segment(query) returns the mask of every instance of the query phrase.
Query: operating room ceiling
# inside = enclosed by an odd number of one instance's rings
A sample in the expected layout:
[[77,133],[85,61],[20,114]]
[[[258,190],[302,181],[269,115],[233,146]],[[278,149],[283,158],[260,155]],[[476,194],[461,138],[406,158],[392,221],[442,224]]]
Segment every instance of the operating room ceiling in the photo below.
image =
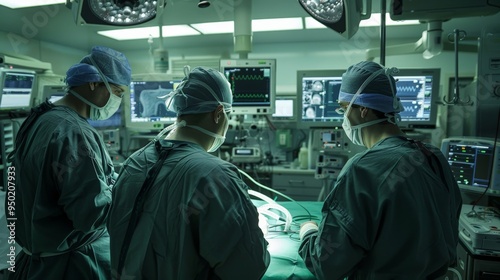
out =
[[[76,25],[71,10],[62,4],[45,7],[38,7],[15,9],[0,6],[0,30],[9,33],[11,32],[22,36],[25,40],[34,39],[79,49],[87,50],[94,45],[106,45],[123,51],[132,50],[140,50],[149,47],[146,39],[119,41],[99,35],[96,31],[115,29],[115,27],[108,26]],[[167,5],[162,16],[163,24],[167,25],[234,20],[234,15],[232,7],[232,0],[212,0],[210,7],[203,9],[197,7],[198,0],[167,0]],[[300,42],[327,42],[338,43],[348,40],[329,29],[316,29],[312,30],[253,32],[253,44],[293,43]],[[296,0],[252,0],[252,10],[251,15],[253,19],[296,17],[304,17],[308,16]],[[480,35],[483,27],[490,25],[497,25],[500,20],[500,12],[492,16],[457,18],[443,22],[443,38],[456,29],[466,30],[468,38],[472,41]],[[175,37],[164,38],[164,47],[169,48],[180,48],[201,46],[210,47],[233,46],[233,34],[217,34],[215,35],[206,35]],[[412,42],[418,40],[426,28],[425,24],[410,26],[393,26],[387,28],[387,43],[397,39]],[[368,27],[364,32],[358,32],[351,40],[356,40],[358,36],[365,36],[370,33],[370,39],[379,40],[378,27]],[[380,12],[380,0],[375,0],[371,11]],[[154,21],[139,26],[155,26],[159,23]]]

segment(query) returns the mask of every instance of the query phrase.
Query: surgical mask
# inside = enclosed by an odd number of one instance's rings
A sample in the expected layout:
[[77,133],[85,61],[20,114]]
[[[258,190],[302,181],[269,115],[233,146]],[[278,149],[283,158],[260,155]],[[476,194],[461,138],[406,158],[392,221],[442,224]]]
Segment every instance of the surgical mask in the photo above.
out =
[[225,117],[225,125],[223,135],[219,135],[215,133],[209,131],[198,126],[190,125],[186,125],[186,127],[190,127],[199,131],[214,138],[214,140],[211,146],[207,151],[208,153],[214,152],[225,142],[227,131],[229,126],[229,122],[228,122],[226,113],[224,113]]
[[363,138],[362,137],[362,128],[373,125],[374,124],[382,122],[388,120],[386,119],[379,119],[353,126],[351,126],[350,122],[347,117],[347,115],[345,115],[343,121],[342,126],[347,136],[353,144],[357,145],[364,146]]
[[90,111],[89,118],[92,120],[103,120],[107,119],[113,115],[119,108],[122,99],[114,94],[110,90],[110,97],[107,102],[103,107],[99,107],[91,102],[84,98],[73,90],[68,91],[83,102],[90,106]]

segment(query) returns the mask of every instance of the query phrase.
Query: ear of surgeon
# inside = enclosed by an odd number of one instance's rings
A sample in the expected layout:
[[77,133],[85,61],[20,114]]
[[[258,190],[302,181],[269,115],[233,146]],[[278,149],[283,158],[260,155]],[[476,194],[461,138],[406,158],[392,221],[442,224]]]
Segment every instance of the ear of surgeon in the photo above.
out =
[[158,138],[168,132],[167,139],[190,141],[200,144],[208,152],[214,152],[224,143],[229,124],[229,120],[228,115],[231,110],[232,102],[232,92],[229,84],[224,76],[219,72],[211,68],[196,67],[192,72],[188,66],[184,68],[186,77],[177,88],[166,96],[166,102],[168,110],[176,112],[178,117],[176,123],[164,129],[158,136]]

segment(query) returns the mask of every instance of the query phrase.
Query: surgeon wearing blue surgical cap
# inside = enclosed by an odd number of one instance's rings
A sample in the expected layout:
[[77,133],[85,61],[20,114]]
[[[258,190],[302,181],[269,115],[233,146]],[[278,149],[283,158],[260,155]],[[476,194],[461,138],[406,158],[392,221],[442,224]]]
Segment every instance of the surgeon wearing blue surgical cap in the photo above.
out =
[[258,213],[248,194],[248,188],[235,166],[209,153],[218,149],[225,139],[233,97],[230,85],[223,74],[213,68],[197,67],[191,70],[185,67],[185,78],[166,98],[167,107],[178,115],[176,124],[166,128],[155,140],[129,157],[124,163],[113,192],[113,203],[108,224],[111,241],[111,258],[112,270],[123,279],[188,279],[192,280],[225,279],[260,280],[269,265],[270,260],[267,243],[258,224]]
[[343,168],[324,202],[322,220],[318,226],[315,222],[306,222],[301,225],[299,235],[301,242],[299,252],[309,270],[319,279],[436,279],[445,274],[450,266],[456,265],[458,237],[458,223],[462,202],[459,189],[447,161],[438,148],[411,138],[398,128],[398,113],[403,110],[396,91],[396,81],[392,75],[397,72],[397,68],[386,68],[374,62],[363,61],[349,67],[343,75],[338,101],[340,108],[336,111],[344,116],[343,127],[345,134],[354,144],[364,146],[366,150],[350,158]]
[[131,80],[131,68],[125,56],[121,53],[109,48],[97,46],[78,63],[70,67],[66,74],[67,94],[61,99],[54,103],[47,101],[33,108],[20,128],[15,141],[15,150],[9,155],[15,175],[16,183],[16,230],[15,241],[22,249],[16,257],[16,270],[7,272],[6,279],[111,279],[112,274],[110,265],[109,236],[105,227],[111,204],[111,191],[117,175],[114,171],[113,164],[99,133],[88,123],[88,119],[101,120],[108,118],[117,110]]

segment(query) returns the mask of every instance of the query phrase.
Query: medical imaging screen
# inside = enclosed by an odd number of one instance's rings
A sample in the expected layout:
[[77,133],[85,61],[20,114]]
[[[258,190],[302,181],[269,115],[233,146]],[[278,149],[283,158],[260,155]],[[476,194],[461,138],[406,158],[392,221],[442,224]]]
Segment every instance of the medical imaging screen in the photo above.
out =
[[167,106],[166,103],[167,99],[166,95],[176,88],[181,81],[136,81],[132,82],[130,95],[131,119],[132,122],[146,122],[169,121],[175,121],[176,117],[176,113],[167,110]]
[[31,95],[35,76],[34,74],[26,73],[7,72],[4,77],[4,81],[1,101],[0,108],[25,108],[30,106]]
[[230,84],[233,95],[233,107],[248,106],[254,106],[271,107],[272,96],[271,79],[271,67],[256,67],[250,66],[248,67],[225,67],[223,71]]
[[397,96],[399,97],[404,109],[400,114],[402,121],[429,121],[431,118],[432,94],[439,94],[432,92],[432,76],[394,76],[397,82],[396,83]]
[[300,113],[302,122],[320,122],[341,121],[344,117],[335,111],[339,107],[338,100],[341,83],[341,77],[308,77],[302,79],[302,97],[301,99],[302,109]]

